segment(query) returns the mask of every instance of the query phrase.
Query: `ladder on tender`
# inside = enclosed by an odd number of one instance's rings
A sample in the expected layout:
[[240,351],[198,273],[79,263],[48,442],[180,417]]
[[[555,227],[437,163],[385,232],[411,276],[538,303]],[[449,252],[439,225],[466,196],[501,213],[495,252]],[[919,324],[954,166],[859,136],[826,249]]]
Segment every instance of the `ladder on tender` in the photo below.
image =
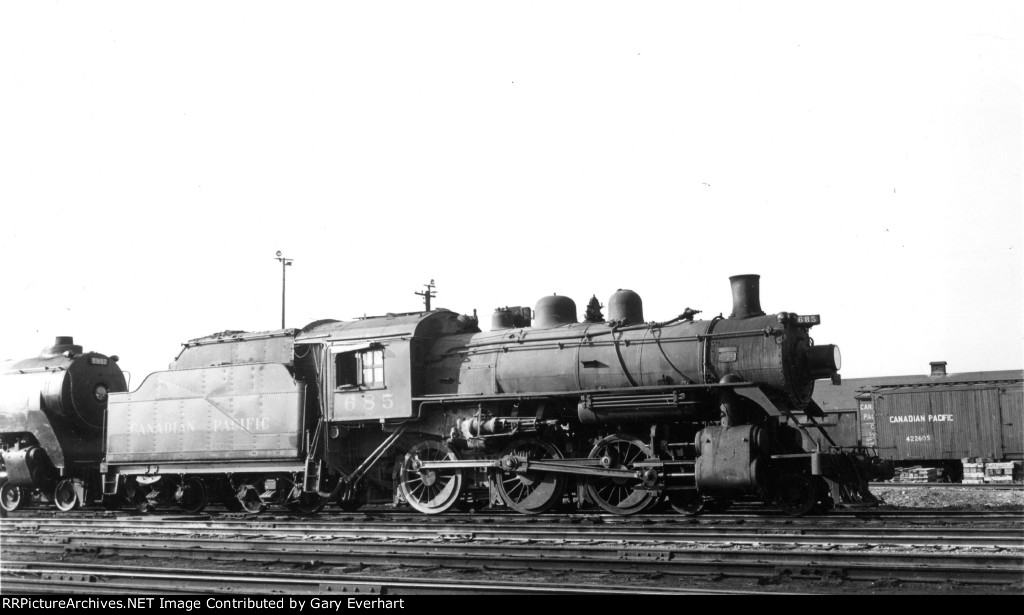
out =
[[322,465],[322,459],[314,453],[325,428],[325,421],[319,420],[314,434],[310,440],[307,430],[307,438],[306,457],[304,466],[303,485],[303,491],[307,493],[314,492],[319,492],[321,483]]
[[308,456],[305,462],[303,486],[303,491],[308,493],[313,492],[319,492],[320,488],[321,471],[322,467],[322,461],[318,459],[313,459]]

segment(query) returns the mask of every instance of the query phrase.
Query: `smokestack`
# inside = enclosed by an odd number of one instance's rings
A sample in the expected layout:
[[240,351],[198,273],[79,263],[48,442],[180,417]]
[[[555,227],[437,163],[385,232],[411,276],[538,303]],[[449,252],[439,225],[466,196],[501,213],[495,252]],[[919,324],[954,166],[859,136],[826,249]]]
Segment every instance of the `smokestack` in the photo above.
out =
[[50,358],[58,356],[69,351],[76,355],[82,353],[83,349],[81,345],[75,345],[72,336],[56,336],[54,345],[49,347],[43,348],[40,354],[40,358]]
[[943,377],[947,376],[946,368],[947,362],[943,361],[938,361],[936,362],[931,362],[930,364],[931,370],[930,377],[934,378]]
[[762,315],[766,314],[761,310],[759,299],[759,274],[745,274],[730,277],[733,299],[733,311],[729,318],[743,319]]

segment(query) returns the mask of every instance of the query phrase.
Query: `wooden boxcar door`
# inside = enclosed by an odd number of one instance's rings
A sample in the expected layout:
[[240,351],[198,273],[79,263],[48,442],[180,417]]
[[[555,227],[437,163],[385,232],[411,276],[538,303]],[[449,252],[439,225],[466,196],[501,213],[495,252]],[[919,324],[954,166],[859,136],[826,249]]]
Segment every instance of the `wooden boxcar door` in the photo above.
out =
[[1013,459],[1024,459],[1024,387],[1001,388],[999,402],[1002,452],[1004,458]]

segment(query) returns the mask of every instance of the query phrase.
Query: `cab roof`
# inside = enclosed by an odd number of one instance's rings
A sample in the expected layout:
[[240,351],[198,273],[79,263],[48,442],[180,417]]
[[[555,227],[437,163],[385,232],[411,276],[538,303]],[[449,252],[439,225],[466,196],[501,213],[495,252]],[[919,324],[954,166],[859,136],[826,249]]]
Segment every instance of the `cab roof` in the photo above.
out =
[[295,340],[295,344],[301,344],[389,338],[432,338],[459,333],[478,332],[475,321],[446,309],[439,309],[428,312],[416,312],[392,314],[360,318],[352,321],[336,321],[313,324],[304,328]]

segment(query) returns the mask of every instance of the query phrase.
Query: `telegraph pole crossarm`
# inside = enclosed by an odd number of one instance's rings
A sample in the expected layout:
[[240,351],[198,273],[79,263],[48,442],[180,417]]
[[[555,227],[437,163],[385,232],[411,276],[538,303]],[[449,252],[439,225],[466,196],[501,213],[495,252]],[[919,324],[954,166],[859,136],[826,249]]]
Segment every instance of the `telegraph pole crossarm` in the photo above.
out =
[[436,287],[433,279],[431,279],[429,284],[424,284],[427,290],[413,293],[423,297],[426,312],[431,311],[431,298],[436,297],[436,291],[432,290]]

